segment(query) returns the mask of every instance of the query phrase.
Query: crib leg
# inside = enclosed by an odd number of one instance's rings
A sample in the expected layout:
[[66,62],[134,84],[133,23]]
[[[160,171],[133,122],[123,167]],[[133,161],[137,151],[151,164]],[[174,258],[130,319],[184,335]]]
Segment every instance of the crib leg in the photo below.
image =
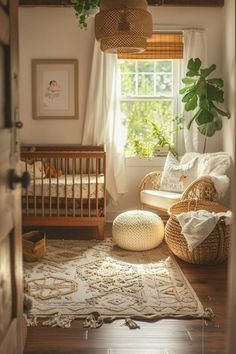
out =
[[98,238],[99,240],[103,240],[104,238],[104,221],[100,221],[102,222],[99,222],[98,227]]

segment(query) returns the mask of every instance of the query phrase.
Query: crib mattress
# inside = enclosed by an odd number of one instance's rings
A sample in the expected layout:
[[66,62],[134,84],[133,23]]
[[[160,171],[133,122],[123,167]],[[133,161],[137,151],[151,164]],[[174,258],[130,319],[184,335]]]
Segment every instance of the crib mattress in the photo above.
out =
[[96,175],[90,175],[90,177],[87,175],[74,175],[76,176],[68,175],[66,177],[63,175],[58,178],[50,178],[38,179],[32,180],[30,185],[27,189],[23,191],[23,196],[37,196],[67,198],[81,198],[81,193],[83,199],[96,199],[96,194],[100,198],[104,198],[104,175],[98,175],[96,180]]

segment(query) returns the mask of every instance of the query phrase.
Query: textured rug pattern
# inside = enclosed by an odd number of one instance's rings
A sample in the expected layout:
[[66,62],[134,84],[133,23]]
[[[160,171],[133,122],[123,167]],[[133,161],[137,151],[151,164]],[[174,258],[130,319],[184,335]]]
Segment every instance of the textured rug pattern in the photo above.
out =
[[24,263],[24,275],[25,291],[33,300],[33,305],[27,317],[46,317],[57,314],[73,318],[84,318],[93,312],[97,312],[104,318],[108,317],[115,318],[155,319],[163,317],[206,317],[204,310],[197,296],[174,259],[170,255],[164,244],[152,250],[143,252],[133,252],[122,250],[112,244],[111,240],[94,241],[48,240],[46,256],[36,263]]

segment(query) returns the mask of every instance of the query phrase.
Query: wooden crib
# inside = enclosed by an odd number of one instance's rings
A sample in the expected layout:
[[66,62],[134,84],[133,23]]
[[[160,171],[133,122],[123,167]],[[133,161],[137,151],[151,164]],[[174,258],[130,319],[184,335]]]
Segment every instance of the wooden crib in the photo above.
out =
[[106,164],[104,146],[86,146],[76,145],[46,146],[37,145],[35,146],[22,146],[21,151],[21,171],[28,171],[31,176],[31,182],[28,188],[23,191],[22,198],[22,217],[23,226],[95,226],[98,228],[98,236],[101,240],[104,236],[104,229],[106,210]]

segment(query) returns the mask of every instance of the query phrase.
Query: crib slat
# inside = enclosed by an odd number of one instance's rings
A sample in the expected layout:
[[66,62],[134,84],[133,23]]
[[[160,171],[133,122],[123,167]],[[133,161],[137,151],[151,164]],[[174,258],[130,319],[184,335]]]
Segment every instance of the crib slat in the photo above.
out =
[[90,180],[91,182],[90,175],[90,166],[91,166],[90,162],[90,158],[86,161],[88,161],[87,167],[88,171],[88,214],[90,218],[91,214],[91,205],[90,190]]
[[82,167],[82,158],[80,158],[79,161],[80,161],[79,164],[80,182],[80,210],[81,208],[80,212],[81,210],[80,215],[82,218],[83,214],[83,182]]
[[42,207],[41,211],[43,217],[44,215],[44,168],[43,159],[41,159],[41,209]]
[[58,159],[59,161],[58,157],[56,160],[56,164],[57,178],[57,193],[56,191],[57,199],[57,216],[61,215],[60,214],[59,207],[59,178],[58,174],[59,168],[59,163]]
[[[26,192],[26,214],[28,217],[29,213],[29,206],[28,191],[28,187],[27,185]],[[27,173],[28,171],[28,161],[26,158],[25,163],[25,169]],[[31,181],[30,182],[31,184]]]
[[105,151],[104,154],[102,161],[103,159],[103,170],[102,172],[104,177],[103,190],[103,216],[107,215],[106,214],[106,160]]
[[67,216],[67,170],[68,166],[67,163],[68,161],[66,157],[64,161],[65,163],[65,193],[64,191],[65,199],[64,197],[65,201],[65,216]]
[[96,216],[98,216],[98,161],[99,161],[96,157]]
[[76,165],[76,158],[73,158],[72,163],[72,182],[73,180],[72,190],[73,206],[72,205],[73,211],[73,216],[75,216],[75,181]]
[[35,176],[36,178],[35,172],[36,174],[35,170],[36,172],[35,167],[35,157],[33,160],[33,176],[34,192],[34,216],[37,216],[37,212],[36,199],[36,180]]
[[51,189],[51,170],[52,172],[51,165],[51,158],[49,158],[49,215],[52,216],[52,204]]

